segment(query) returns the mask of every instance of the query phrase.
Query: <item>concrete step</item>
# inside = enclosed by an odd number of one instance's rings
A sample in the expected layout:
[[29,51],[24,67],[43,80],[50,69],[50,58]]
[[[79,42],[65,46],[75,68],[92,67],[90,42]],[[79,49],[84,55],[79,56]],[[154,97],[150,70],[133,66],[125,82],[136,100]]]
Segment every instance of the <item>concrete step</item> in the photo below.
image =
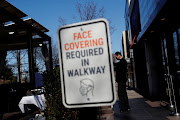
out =
[[98,119],[99,120],[114,120],[114,113],[110,113],[112,114],[104,114],[101,116],[97,117]]
[[113,113],[113,109],[111,108],[107,108],[109,109],[101,109],[100,113],[101,111],[101,114],[106,114]]
[[99,108],[99,115],[97,115],[98,120],[115,120],[113,119],[114,117],[114,112],[112,107],[110,106],[103,106]]

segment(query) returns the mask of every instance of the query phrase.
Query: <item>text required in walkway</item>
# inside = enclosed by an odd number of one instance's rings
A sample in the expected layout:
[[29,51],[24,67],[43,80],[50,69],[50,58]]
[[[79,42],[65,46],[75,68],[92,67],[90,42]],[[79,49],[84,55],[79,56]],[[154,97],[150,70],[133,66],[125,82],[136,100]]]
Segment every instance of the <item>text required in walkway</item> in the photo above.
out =
[[59,53],[61,76],[62,88],[63,102],[65,106],[69,108],[84,107],[100,106],[113,104],[115,101],[115,96],[114,81],[113,70],[112,57],[109,32],[108,22],[104,19],[98,19],[96,20],[88,21],[64,26],[60,28],[58,32],[59,42]]

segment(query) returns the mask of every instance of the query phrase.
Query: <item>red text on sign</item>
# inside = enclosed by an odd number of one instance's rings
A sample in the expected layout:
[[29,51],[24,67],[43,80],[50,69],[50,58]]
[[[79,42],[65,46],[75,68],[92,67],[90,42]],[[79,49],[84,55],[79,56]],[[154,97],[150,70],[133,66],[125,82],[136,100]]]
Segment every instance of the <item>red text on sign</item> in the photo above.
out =
[[85,31],[81,33],[80,32],[76,33],[73,34],[74,38],[74,40],[84,39],[88,38],[92,38],[92,37],[91,33],[92,35],[91,30],[87,31]]

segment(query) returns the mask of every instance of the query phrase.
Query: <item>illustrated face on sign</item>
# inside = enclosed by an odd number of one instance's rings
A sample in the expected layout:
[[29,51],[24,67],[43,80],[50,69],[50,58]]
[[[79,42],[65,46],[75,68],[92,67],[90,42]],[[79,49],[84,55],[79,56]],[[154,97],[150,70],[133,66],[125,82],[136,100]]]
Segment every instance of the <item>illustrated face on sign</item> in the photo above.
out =
[[85,96],[85,94],[88,98],[88,94],[91,93],[92,93],[92,97],[93,96],[94,82],[92,80],[88,79],[84,79],[80,81],[80,89],[79,89],[82,96]]

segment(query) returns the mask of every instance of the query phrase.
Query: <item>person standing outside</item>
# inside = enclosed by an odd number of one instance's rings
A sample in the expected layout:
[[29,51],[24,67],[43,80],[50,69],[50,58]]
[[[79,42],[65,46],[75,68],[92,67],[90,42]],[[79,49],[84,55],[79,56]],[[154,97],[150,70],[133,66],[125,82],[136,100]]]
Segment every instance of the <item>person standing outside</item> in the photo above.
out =
[[116,52],[115,55],[116,59],[120,61],[116,63],[114,63],[114,65],[116,73],[116,81],[118,84],[118,95],[120,103],[120,112],[126,112],[130,110],[130,106],[129,105],[127,93],[126,89],[127,73],[127,62],[123,57],[121,54],[121,52]]
[[42,87],[43,85],[43,76],[39,73],[38,68],[35,68],[35,88],[37,89]]

